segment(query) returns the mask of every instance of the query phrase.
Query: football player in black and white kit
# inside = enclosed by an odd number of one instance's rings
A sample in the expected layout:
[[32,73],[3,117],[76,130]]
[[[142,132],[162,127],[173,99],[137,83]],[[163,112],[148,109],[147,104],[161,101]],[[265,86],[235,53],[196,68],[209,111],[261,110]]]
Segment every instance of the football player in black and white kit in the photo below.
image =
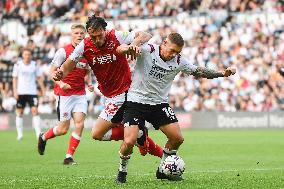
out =
[[28,49],[24,49],[22,53],[22,59],[18,60],[18,61],[14,66],[12,75],[13,77],[13,94],[17,101],[16,108],[16,119],[17,139],[20,140],[23,138],[23,112],[27,103],[30,106],[33,118],[32,119],[32,125],[35,130],[37,139],[41,131],[40,124],[40,118],[38,114],[38,94],[36,81],[39,84],[41,91],[42,96],[45,92],[45,89],[42,78],[39,71],[39,67],[37,66],[36,62],[32,60],[32,52]]
[[[188,75],[192,75],[199,78],[206,78],[211,79],[221,77],[227,77],[234,74],[237,71],[233,68],[228,68],[223,71],[217,71],[194,65],[182,56],[180,54],[184,45],[184,41],[181,35],[177,33],[171,33],[163,42],[161,45],[144,44],[141,48],[141,53],[137,60],[134,71],[132,83],[128,93],[126,108],[124,114],[124,140],[119,150],[120,156],[120,162],[119,171],[116,180],[118,183],[122,183],[126,182],[127,169],[127,165],[132,153],[133,146],[135,145],[138,134],[139,128],[144,126],[146,121],[150,122],[157,129],[159,129],[167,136],[168,140],[164,148],[161,163],[170,155],[176,154],[179,147],[184,141],[175,113],[168,104],[168,96],[173,80],[178,73],[182,72]],[[155,176],[159,179],[171,179],[161,172],[159,166]],[[179,177],[174,180],[180,180],[183,178]]]

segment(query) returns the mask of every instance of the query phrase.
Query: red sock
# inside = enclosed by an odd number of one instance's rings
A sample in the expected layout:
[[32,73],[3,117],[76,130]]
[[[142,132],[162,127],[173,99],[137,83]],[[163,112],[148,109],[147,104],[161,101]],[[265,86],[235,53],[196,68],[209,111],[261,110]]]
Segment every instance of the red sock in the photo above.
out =
[[48,139],[54,138],[56,135],[55,136],[53,129],[55,128],[50,128],[46,133],[45,131],[44,137],[46,142]]
[[155,156],[162,158],[163,154],[163,149],[157,144],[155,144],[153,140],[149,137],[147,137],[147,139],[149,144],[148,151],[149,149],[148,153]]
[[74,134],[72,134],[69,141],[69,146],[67,152],[67,154],[71,155],[72,157],[73,155],[76,150],[76,149],[78,146],[80,142],[80,140],[75,138],[73,135]]
[[124,138],[124,126],[121,124],[118,125],[118,126],[111,128],[112,130],[112,134],[110,138],[110,140],[117,140],[115,141],[119,140],[123,140]]

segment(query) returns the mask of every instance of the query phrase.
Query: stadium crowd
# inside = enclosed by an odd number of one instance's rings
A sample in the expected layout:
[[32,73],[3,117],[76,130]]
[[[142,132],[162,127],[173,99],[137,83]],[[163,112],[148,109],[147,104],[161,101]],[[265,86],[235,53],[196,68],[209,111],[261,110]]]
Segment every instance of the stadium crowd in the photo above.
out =
[[132,17],[147,18],[165,16],[173,16],[183,12],[188,12],[193,13],[197,11],[199,12],[211,10],[226,10],[232,12],[259,11],[283,11],[283,2],[274,0],[174,0],[176,1],[168,0],[97,0],[95,1],[89,0],[23,0],[5,0],[0,2],[1,13],[2,17],[7,19],[12,18],[20,19],[24,23],[29,25],[30,29],[34,29],[36,24],[42,23],[54,23],[55,20],[68,21],[84,21],[90,10],[100,16],[105,18],[120,19],[127,19]]
[[[55,112],[55,100],[52,89],[53,83],[48,79],[49,64],[54,55],[56,49],[69,42],[69,35],[59,29],[53,24],[67,21],[74,22],[84,22],[90,10],[106,18],[111,19],[117,29],[125,30],[132,29],[140,29],[130,25],[126,28],[112,20],[131,19],[143,19],[147,31],[153,34],[152,43],[160,43],[163,37],[173,31],[180,32],[185,39],[186,44],[182,53],[195,64],[215,69],[222,69],[230,65],[237,67],[237,74],[233,77],[210,80],[187,77],[181,74],[176,78],[169,97],[170,103],[175,110],[194,111],[265,111],[284,110],[284,79],[278,72],[284,61],[284,17],[280,18],[283,6],[280,1],[272,0],[265,1],[261,0],[221,0],[217,1],[207,0],[198,1],[192,0],[173,1],[167,0],[158,0],[154,1],[146,0],[139,1],[121,0],[98,1],[78,0],[30,0],[26,1],[16,0],[0,1],[0,18],[1,26],[12,19],[20,21],[27,30],[26,36],[20,39],[14,40],[9,39],[9,35],[0,29],[0,81],[1,99],[0,111],[10,112],[14,110],[16,101],[13,97],[11,83],[13,66],[19,57],[19,53],[24,46],[33,50],[33,57],[37,62],[45,79],[46,89],[46,94],[40,98],[39,112],[44,113]],[[257,18],[253,22],[247,21],[242,22],[235,16],[247,11],[270,11],[279,12],[279,19],[271,20]],[[225,10],[237,14],[229,14],[223,19],[215,19],[211,17],[206,17],[205,21],[199,18],[196,22],[190,19],[179,19],[188,18],[196,11],[207,11],[212,9]],[[101,96],[98,90],[94,94],[87,93],[89,104],[89,111],[97,113],[102,109]],[[163,18],[161,23],[153,26],[151,18],[159,19],[162,15],[172,19],[171,25]]]

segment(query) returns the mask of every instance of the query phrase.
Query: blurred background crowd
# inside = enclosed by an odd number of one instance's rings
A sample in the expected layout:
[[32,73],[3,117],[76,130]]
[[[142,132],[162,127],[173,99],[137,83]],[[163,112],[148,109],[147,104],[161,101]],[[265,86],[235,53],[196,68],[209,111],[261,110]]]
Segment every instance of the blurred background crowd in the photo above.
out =
[[[177,111],[251,111],[255,112],[284,110],[284,79],[278,72],[284,61],[284,17],[283,13],[284,7],[284,2],[275,0],[148,0],[31,0],[5,0],[0,2],[0,111],[5,112],[13,111],[16,103],[12,91],[12,70],[15,63],[20,57],[21,48],[30,48],[33,53],[33,58],[38,64],[45,80],[46,92],[40,99],[39,112],[44,113],[50,113],[56,110],[53,92],[53,83],[49,78],[49,65],[57,49],[70,42],[69,33],[70,26],[65,23],[85,22],[88,14],[94,13],[107,19],[110,26],[118,30],[135,30],[142,29],[151,33],[153,37],[150,42],[159,44],[166,35],[174,31],[179,32],[184,37],[186,44],[182,54],[194,64],[214,69],[223,69],[229,66],[235,66],[238,74],[229,78],[220,78],[212,80],[198,79],[181,74],[177,76],[172,87],[169,98],[171,106]],[[98,113],[103,108],[101,95],[98,90],[94,93],[87,93],[90,112]]]

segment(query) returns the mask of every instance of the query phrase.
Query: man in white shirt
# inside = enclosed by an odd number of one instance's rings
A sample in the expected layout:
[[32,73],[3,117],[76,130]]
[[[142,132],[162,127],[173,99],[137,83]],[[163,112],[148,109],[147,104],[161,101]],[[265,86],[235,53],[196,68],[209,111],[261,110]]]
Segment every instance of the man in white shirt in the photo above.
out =
[[17,101],[16,108],[16,119],[17,139],[20,140],[23,138],[23,112],[26,105],[28,103],[31,109],[32,115],[33,116],[32,121],[32,125],[35,130],[37,139],[41,131],[40,126],[40,118],[38,114],[38,99],[37,82],[39,85],[41,90],[41,94],[44,95],[45,89],[43,82],[43,78],[40,76],[39,67],[37,66],[35,61],[31,60],[32,56],[32,52],[28,49],[24,49],[22,53],[22,58],[14,66],[12,75],[13,77],[13,92],[14,96]]
[[[223,71],[217,71],[197,66],[193,64],[183,57],[180,54],[184,45],[184,41],[181,35],[177,33],[171,33],[163,42],[160,46],[149,44],[144,44],[141,48],[141,53],[137,60],[133,75],[133,80],[128,91],[128,96],[123,120],[124,126],[124,140],[120,148],[120,162],[119,171],[116,180],[119,183],[126,183],[127,165],[132,153],[133,145],[134,147],[138,134],[139,128],[145,127],[145,121],[147,121],[153,125],[157,130],[160,129],[166,136],[168,140],[164,147],[163,154],[160,165],[156,173],[157,179],[173,179],[168,177],[160,171],[160,167],[163,162],[168,156],[176,154],[179,147],[184,141],[176,116],[174,112],[169,105],[168,100],[168,94],[175,76],[180,72],[200,78],[201,77],[211,79],[219,77],[227,77],[235,73],[235,68],[228,68]],[[182,180],[181,176],[174,179],[177,180]]]

